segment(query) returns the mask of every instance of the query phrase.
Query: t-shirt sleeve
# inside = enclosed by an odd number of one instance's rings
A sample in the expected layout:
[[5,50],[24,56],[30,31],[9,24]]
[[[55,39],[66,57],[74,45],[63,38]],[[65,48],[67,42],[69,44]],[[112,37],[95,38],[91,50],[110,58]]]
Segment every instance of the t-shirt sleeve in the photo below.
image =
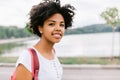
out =
[[23,54],[22,52],[18,59],[16,64],[16,68],[19,64],[23,64],[30,72],[32,72],[31,67],[31,56],[28,50],[24,50],[26,51],[23,51]]

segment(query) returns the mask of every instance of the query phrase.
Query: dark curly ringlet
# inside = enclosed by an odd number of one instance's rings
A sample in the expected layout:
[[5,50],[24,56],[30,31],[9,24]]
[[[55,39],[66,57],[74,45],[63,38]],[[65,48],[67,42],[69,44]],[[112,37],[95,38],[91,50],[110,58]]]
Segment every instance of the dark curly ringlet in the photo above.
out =
[[44,0],[44,2],[39,3],[41,4],[35,5],[33,6],[30,12],[30,28],[32,29],[33,33],[39,36],[40,38],[41,36],[41,35],[38,29],[39,26],[43,27],[45,20],[46,20],[54,14],[56,13],[60,13],[63,17],[65,21],[65,29],[66,29],[71,26],[72,26],[72,23],[73,19],[72,21],[74,14],[73,10],[75,10],[75,8],[69,4],[65,5],[61,7],[60,2],[59,0]]

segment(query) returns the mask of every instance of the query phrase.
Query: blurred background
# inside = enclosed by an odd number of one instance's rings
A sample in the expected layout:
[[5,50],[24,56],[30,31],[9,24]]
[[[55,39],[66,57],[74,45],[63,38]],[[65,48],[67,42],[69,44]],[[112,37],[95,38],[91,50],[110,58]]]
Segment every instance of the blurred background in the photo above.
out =
[[[62,64],[98,64],[107,65],[105,64],[112,65],[119,65],[120,63],[120,8],[119,3],[120,5],[120,0],[61,0],[62,5],[66,4],[70,4],[74,6],[76,8],[75,12],[75,16],[73,22],[73,26],[67,30],[66,31],[64,36],[60,43],[57,43],[55,46],[56,52]],[[29,12],[32,6],[39,3],[42,0],[0,0],[0,63],[15,63],[18,57],[22,52],[24,50],[29,47],[33,46],[39,39],[39,38],[31,33],[28,28],[29,16]]]
[[[120,2],[119,0],[113,0],[115,1],[107,0],[95,0],[90,0],[92,1],[86,0],[68,0],[61,0],[62,5],[66,4],[70,4],[72,5],[76,8],[75,13],[76,13],[74,18],[73,25],[72,27],[67,30],[66,31],[65,35],[61,41],[61,42],[55,45],[55,46],[58,56],[63,57],[71,57],[75,56],[84,57],[112,57],[110,56],[119,57],[120,55],[120,18],[120,6],[118,6]],[[0,17],[0,55],[3,56],[19,56],[22,50],[33,45],[34,44],[39,40],[39,38],[29,32],[28,28],[29,16],[29,12],[32,6],[39,3],[42,0],[1,0],[0,7],[0,12],[1,10]],[[109,12],[113,10],[111,9],[116,9],[110,14],[106,14],[106,16],[105,16],[101,15],[107,11]],[[111,21],[111,24],[110,24],[109,17]],[[105,17],[108,16],[108,19]]]

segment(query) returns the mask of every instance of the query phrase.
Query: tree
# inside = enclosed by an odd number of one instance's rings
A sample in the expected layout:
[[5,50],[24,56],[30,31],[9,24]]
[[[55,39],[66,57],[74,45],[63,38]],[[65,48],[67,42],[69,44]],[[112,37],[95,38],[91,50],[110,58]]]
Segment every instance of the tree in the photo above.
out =
[[106,23],[107,24],[111,26],[112,26],[113,35],[112,42],[112,48],[111,61],[113,59],[114,47],[114,35],[116,27],[120,24],[120,21],[119,12],[117,8],[113,7],[114,8],[109,8],[102,12],[100,16],[105,19]]
[[25,28],[29,33],[33,33],[32,29],[30,28],[30,24],[28,23],[26,23]]

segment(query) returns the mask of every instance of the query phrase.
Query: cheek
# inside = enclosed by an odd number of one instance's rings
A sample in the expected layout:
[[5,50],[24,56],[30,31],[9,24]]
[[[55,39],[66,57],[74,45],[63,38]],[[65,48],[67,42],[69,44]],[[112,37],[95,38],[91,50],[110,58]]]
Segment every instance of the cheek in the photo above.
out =
[[45,29],[44,30],[44,34],[50,35],[52,31],[52,29],[51,28],[47,28]]
[[65,28],[64,29],[63,27],[62,32],[65,33]]

